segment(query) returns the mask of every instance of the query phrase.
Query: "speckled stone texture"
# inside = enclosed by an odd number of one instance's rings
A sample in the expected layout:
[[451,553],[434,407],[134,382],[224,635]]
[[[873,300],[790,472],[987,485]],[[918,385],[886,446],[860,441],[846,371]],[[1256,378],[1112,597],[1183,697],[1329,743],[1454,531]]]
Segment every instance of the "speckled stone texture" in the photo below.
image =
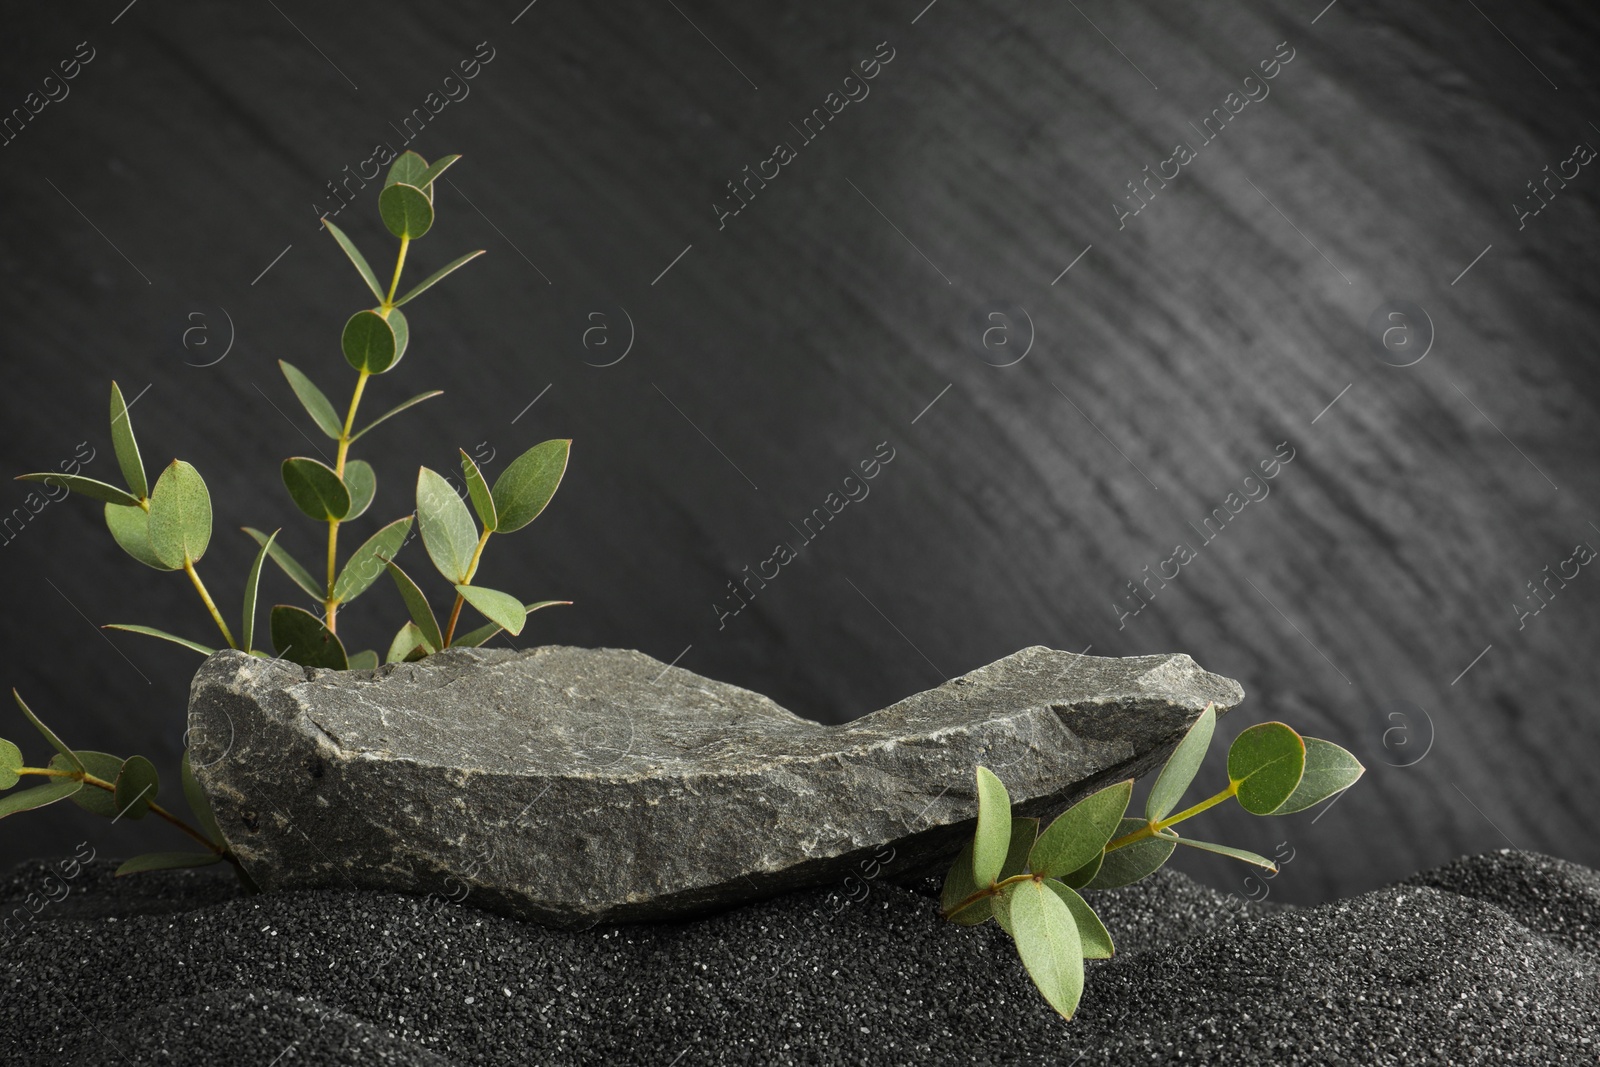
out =
[[1238,683],[1204,672],[1185,654],[1102,659],[1033,647],[842,726],[826,726],[792,714],[764,696],[663,664],[639,652],[552,646],[528,650],[459,650],[371,671],[328,672],[224,651],[208,659],[194,679],[188,714],[195,775],[210,796],[229,844],[262,888],[377,888],[460,897],[509,915],[567,927],[695,914],[787,890],[836,882],[869,864],[874,875],[900,876],[931,869],[958,849],[976,819],[973,768],[981,762],[999,773],[1024,813],[1052,813],[1109,781],[1138,775],[1158,763],[1208,701],[1226,711],[1244,697]]
[[[13,1063],[156,1063],[490,1065],[894,1065],[1055,1064],[1065,1067],[1176,1063],[1277,1067],[1595,1064],[1600,1050],[1600,874],[1544,855],[1505,852],[1467,858],[1370,894],[1307,908],[1253,903],[1164,870],[1136,885],[1091,896],[1119,946],[1114,959],[1089,962],[1085,998],[1071,1024],[1046,1008],[995,924],[965,929],[938,919],[935,883],[873,883],[865,901],[835,887],[806,890],[696,921],[559,931],[444,901],[385,892],[325,890],[242,897],[231,878],[202,870],[111,880],[112,863],[97,860],[71,881],[66,898],[0,933],[0,1033]],[[24,896],[58,880],[40,860],[0,878],[0,914],[11,916]]]

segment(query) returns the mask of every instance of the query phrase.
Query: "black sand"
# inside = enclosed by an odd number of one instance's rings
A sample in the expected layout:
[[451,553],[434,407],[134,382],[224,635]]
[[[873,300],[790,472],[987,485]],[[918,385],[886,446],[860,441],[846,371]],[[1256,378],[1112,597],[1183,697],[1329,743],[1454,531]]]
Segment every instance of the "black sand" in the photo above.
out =
[[[932,886],[873,885],[865,902],[826,892],[793,895],[699,922],[557,933],[442,901],[371,892],[314,892],[242,898],[229,880],[183,872],[112,881],[108,863],[94,863],[70,883],[72,893],[1,936],[0,1030],[10,1045],[6,1063],[91,1063],[706,1064],[1228,1063],[1233,1064],[1600,1063],[1600,874],[1547,856],[1505,851],[1464,859],[1381,891],[1308,909],[1256,903],[1218,893],[1172,871],[1094,899],[1119,945],[1117,958],[1092,965],[1080,1015],[1069,1025],[1045,1008],[998,928],[963,929],[938,921]],[[5,915],[46,878],[44,863],[25,863],[0,882]]]

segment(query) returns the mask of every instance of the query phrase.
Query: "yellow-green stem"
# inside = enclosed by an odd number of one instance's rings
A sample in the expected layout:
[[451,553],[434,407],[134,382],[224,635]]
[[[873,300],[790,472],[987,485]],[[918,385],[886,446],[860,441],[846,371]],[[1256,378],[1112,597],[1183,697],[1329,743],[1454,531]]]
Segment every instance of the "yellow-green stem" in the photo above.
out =
[[384,301],[385,310],[394,306],[394,299],[407,253],[410,237],[402,236],[395,269],[388,294]]
[[[458,592],[443,636],[445,648],[450,646],[464,602],[464,597]],[[470,562],[464,584],[470,584],[477,570],[483,550],[492,531],[485,529],[481,534]]]
[[183,567],[228,644],[232,649],[238,646],[229,628],[221,616],[214,602],[190,559],[186,555]]
[[1183,821],[1233,797],[1237,791],[1237,783],[1230,781],[1230,785],[1218,793],[1178,813],[1157,822],[1150,823],[1108,843],[1105,847],[1106,853],[1147,838],[1153,837],[1158,830],[1164,829]]
[[[359,372],[338,443],[335,471],[342,479],[346,464],[355,418],[370,372],[362,368]],[[326,624],[330,632],[336,632],[336,622],[338,603],[333,596],[337,573],[337,547],[339,520],[329,520],[329,531],[327,553],[327,583],[324,603]]]

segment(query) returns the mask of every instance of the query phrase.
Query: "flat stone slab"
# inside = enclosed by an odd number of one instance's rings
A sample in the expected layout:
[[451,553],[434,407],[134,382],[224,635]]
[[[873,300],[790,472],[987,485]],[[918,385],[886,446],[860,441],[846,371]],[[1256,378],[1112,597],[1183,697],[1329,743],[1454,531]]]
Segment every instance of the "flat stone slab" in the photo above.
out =
[[999,774],[1022,813],[1051,816],[1094,788],[1156,767],[1208,701],[1224,712],[1244,698],[1238,682],[1207,673],[1184,654],[1102,659],[1034,646],[844,725],[822,725],[795,715],[762,695],[673,667],[636,651],[549,646],[525,650],[458,649],[370,671],[329,671],[225,651],[208,658],[193,681],[189,709],[191,762],[230,846],[261,888],[379,888],[460,898],[517,917],[565,927],[690,915],[852,876],[892,877],[935,870],[971,835],[976,812],[973,767],[981,763]]

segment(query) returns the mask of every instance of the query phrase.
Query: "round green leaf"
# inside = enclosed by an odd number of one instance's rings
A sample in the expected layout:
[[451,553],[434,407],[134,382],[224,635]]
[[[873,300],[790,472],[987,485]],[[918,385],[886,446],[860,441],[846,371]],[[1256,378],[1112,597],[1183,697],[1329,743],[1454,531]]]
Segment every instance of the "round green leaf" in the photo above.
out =
[[387,318],[375,310],[363,310],[352,315],[345,325],[341,339],[341,347],[347,361],[353,368],[375,374],[384,373],[397,363],[403,354],[405,345],[402,335],[404,329],[408,335],[403,314],[393,309]]
[[1087,902],[1069,886],[1053,879],[1045,879],[1044,885],[1062,899],[1072,913],[1077,925],[1084,958],[1097,959],[1110,958],[1114,953],[1114,946],[1111,936],[1102,921]]
[[527,615],[523,604],[519,599],[509,594],[484,587],[458,584],[455,589],[464,599],[488,619],[513,635],[520,634]]
[[139,506],[126,506],[107,503],[104,510],[106,524],[116,542],[131,556],[143,564],[161,571],[172,571],[180,568],[167,565],[157,556],[150,537],[149,524],[149,513]]
[[[1177,835],[1169,830],[1163,836],[1148,838],[1105,853],[1098,871],[1083,887],[1092,890],[1111,889],[1137,882],[1161,867],[1170,857],[1176,845]],[[1145,820],[1125,817],[1113,837],[1121,837],[1148,824]]]
[[20,749],[9,740],[0,739],[0,790],[9,790],[20,782],[19,769],[25,765]]
[[1272,811],[1272,815],[1285,815],[1305,810],[1347,788],[1363,775],[1365,768],[1351,753],[1336,744],[1317,738],[1302,737],[1305,748],[1305,769],[1300,781],[1288,800]]
[[403,182],[415,186],[429,169],[426,159],[413,150],[407,150],[395,159],[386,175],[385,188]]
[[1286,802],[1296,789],[1302,777],[1306,758],[1305,746],[1299,734],[1282,722],[1267,722],[1250,727],[1236,738],[1228,753],[1228,773],[1231,781],[1236,784],[1238,801],[1244,809],[1258,815],[1270,814]]
[[1050,823],[1033,847],[1029,860],[1029,868],[1035,875],[1057,878],[1077,870],[1094,859],[1116,832],[1131,798],[1133,783],[1131,779],[1104,788],[1084,799]]
[[1215,707],[1209,702],[1180,741],[1162,769],[1147,798],[1146,816],[1150,821],[1159,822],[1172,812],[1196,776],[1212,740],[1216,719]]
[[348,513],[343,517],[345,521],[354,520],[364,514],[371,503],[375,492],[375,474],[370,464],[362,460],[348,460],[345,467],[343,480],[349,492],[351,501]]
[[981,888],[990,885],[997,881],[1010,848],[1011,836],[1011,808],[1008,794],[999,779],[985,767],[979,766],[976,770],[978,812],[973,855],[974,879]]
[[416,501],[418,522],[424,545],[431,560],[442,575],[453,584],[469,582],[478,540],[478,532],[468,508],[450,485],[439,473],[425,467],[420,469],[416,489]]
[[498,516],[497,531],[503,533],[513,532],[532,522],[543,511],[558,488],[568,463],[571,439],[558,439],[544,442],[533,447],[511,462],[496,480],[491,494]]
[[1010,896],[1008,911],[1012,934],[1025,969],[1049,1004],[1064,1017],[1070,1019],[1080,1000],[1084,980],[1083,948],[1076,918],[1063,898],[1036,879],[1019,884]]
[[333,469],[315,459],[304,457],[293,457],[283,461],[281,472],[283,482],[295,503],[303,513],[318,521],[342,520],[351,509],[351,492]]
[[[107,783],[114,784],[122,769],[123,759],[108,753],[89,750],[75,750],[75,754],[87,774]],[[74,803],[81,808],[94,814],[108,818],[115,818],[118,812],[113,793],[97,786],[88,786],[71,797]],[[66,771],[76,770],[71,761],[62,753],[52,757],[48,765],[52,769]]]
[[287,605],[275,605],[270,613],[270,632],[274,647],[281,658],[306,666],[342,670],[348,669],[348,657],[338,637],[326,628],[318,617],[301,608]]
[[135,755],[124,762],[115,781],[114,804],[121,816],[133,819],[140,819],[148,812],[150,802],[156,798],[159,790],[159,775],[154,765],[146,757]]
[[209,542],[212,524],[212,508],[208,490],[198,471],[188,463],[175,460],[161,473],[150,499],[149,537],[157,559],[172,570],[182,568],[186,561],[197,562],[202,558]]
[[433,223],[434,213],[431,201],[421,189],[403,182],[398,182],[385,187],[379,195],[379,210],[385,225],[394,236],[416,239],[425,235]]

